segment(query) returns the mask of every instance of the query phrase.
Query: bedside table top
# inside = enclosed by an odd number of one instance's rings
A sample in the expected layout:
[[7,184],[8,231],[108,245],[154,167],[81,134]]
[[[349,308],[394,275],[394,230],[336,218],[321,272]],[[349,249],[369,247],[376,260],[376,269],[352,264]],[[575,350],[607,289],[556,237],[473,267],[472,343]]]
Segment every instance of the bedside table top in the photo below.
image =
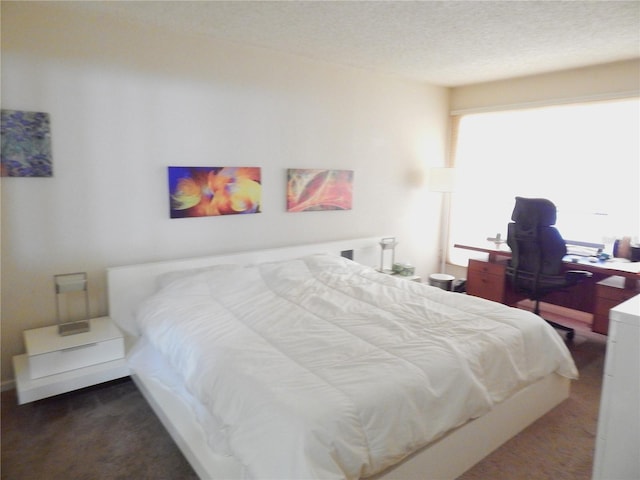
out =
[[90,331],[61,337],[58,333],[58,326],[56,325],[33,329],[24,331],[23,333],[27,354],[30,356],[38,355],[89,344],[102,342],[123,337],[121,332],[108,316],[90,319]]
[[392,273],[388,275],[390,275],[396,278],[412,281],[419,282],[423,281],[422,280],[421,276],[417,275],[405,275],[394,273]]

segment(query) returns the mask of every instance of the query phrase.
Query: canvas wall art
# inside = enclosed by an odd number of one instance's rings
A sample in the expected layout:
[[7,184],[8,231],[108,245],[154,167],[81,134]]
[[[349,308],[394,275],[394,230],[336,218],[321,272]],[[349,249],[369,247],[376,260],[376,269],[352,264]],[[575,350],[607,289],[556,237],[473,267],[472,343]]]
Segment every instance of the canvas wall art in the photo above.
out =
[[261,206],[261,169],[257,167],[186,167],[170,166],[168,170],[170,201],[170,218],[178,218],[212,216],[259,213]]
[[52,165],[50,123],[49,114],[42,112],[34,112],[11,110],[0,110],[0,162],[1,176],[14,177],[52,177]]
[[291,212],[337,210],[352,210],[353,171],[348,170],[300,169],[287,169],[287,211]]

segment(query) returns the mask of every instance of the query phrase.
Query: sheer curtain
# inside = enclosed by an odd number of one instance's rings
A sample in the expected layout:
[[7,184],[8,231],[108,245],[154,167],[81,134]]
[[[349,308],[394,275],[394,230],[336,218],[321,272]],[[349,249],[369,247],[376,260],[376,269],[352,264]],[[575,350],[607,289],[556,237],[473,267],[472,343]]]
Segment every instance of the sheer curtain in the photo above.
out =
[[451,248],[452,243],[487,245],[486,239],[500,232],[504,238],[516,196],[549,198],[558,208],[558,228],[565,239],[604,243],[610,248],[615,238],[630,236],[637,242],[640,229],[640,167],[639,162],[640,98],[464,115],[454,119],[454,164],[457,176],[456,190],[452,196],[450,229],[450,261],[465,266],[469,255],[462,250]]

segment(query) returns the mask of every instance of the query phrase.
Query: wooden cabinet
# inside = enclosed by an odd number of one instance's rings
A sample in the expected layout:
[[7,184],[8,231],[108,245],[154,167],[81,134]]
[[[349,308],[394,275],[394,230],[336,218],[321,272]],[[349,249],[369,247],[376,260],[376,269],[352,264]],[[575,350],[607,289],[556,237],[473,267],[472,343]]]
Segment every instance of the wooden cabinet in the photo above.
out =
[[[635,289],[632,282],[622,276],[607,276],[600,271],[592,272],[592,277],[584,280],[577,285],[549,293],[542,300],[543,302],[593,314],[592,331],[607,335],[609,322],[609,311],[614,307],[640,293],[640,280],[636,281]],[[506,275],[507,260],[486,261],[471,259],[468,264],[466,290],[468,294],[509,305],[514,305],[520,300],[527,297],[523,294],[515,292]],[[566,264],[565,269],[575,268],[574,264]]]
[[506,265],[503,263],[496,263],[470,259],[468,264],[466,289],[467,294],[480,297],[502,303],[505,301],[505,271]]
[[618,276],[611,276],[601,281],[596,284],[596,292],[595,305],[592,329],[595,332],[607,335],[609,326],[609,313],[612,308],[640,293],[640,282],[637,282],[635,289],[631,288],[625,288],[625,281],[624,277]]

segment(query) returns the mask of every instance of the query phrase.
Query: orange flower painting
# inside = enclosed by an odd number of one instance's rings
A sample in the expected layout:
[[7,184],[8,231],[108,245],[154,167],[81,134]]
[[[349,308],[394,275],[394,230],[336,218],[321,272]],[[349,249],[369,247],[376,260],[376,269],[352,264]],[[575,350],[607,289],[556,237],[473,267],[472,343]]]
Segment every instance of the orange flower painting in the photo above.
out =
[[168,167],[170,199],[170,218],[177,218],[211,216],[238,214],[259,213],[261,202],[261,169],[257,167]]
[[292,212],[332,210],[350,210],[352,206],[353,171],[349,170],[294,169],[289,169],[287,187],[287,211]]

